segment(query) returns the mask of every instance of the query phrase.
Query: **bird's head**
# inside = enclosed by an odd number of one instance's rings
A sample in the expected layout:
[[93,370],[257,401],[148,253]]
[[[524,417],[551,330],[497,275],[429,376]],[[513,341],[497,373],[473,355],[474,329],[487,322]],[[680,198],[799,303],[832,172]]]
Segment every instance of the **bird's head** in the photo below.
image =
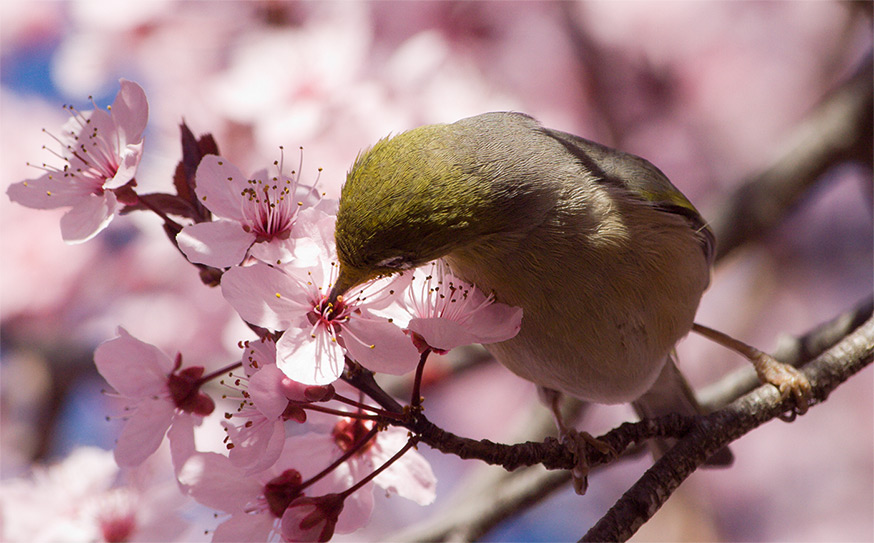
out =
[[341,193],[335,235],[340,272],[331,293],[334,298],[355,286],[375,277],[413,268],[446,255],[496,229],[490,184],[484,181],[486,168],[475,166],[466,144],[457,138],[450,125],[430,125],[384,139],[359,155],[349,172]]

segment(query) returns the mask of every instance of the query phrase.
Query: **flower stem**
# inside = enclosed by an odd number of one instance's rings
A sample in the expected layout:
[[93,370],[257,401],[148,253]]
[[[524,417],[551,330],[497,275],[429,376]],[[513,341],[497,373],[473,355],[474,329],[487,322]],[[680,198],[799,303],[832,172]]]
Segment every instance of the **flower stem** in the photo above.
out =
[[[354,455],[368,442],[375,437],[378,431],[378,427],[374,425],[362,438],[346,451],[340,457],[319,473],[301,485],[300,490],[302,490],[318,481]],[[394,461],[390,459],[389,462]]]
[[351,487],[340,494],[344,499],[371,481],[392,464],[399,459],[411,448],[415,446],[419,439],[419,436],[412,436],[405,445],[399,451],[373,472]]
[[411,402],[411,407],[416,410],[420,409],[422,404],[421,389],[421,383],[423,376],[424,366],[431,351],[431,348],[426,348],[422,353],[416,371],[413,387]]
[[391,412],[372,406],[347,398],[339,394],[335,394],[332,399],[336,400],[356,408],[362,410],[371,412],[381,417],[389,418],[395,420],[403,420],[403,416],[400,414]]
[[[366,415],[359,413],[343,411],[309,403],[304,403],[302,402],[298,404],[301,408],[328,414],[355,419],[374,421],[379,421],[382,417],[378,415]],[[394,418],[399,418],[395,416]]]
[[221,376],[234,370],[242,366],[242,362],[236,362],[210,373],[203,376],[199,378],[196,384],[198,387],[211,380],[217,377]]

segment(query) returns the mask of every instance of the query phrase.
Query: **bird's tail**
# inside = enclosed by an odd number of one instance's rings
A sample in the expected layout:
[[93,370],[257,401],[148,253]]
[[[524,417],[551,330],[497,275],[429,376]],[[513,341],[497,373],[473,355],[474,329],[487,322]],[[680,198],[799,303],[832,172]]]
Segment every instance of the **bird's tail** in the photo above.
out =
[[[635,410],[641,418],[653,418],[673,413],[692,416],[704,413],[690,386],[676,365],[673,353],[670,355],[659,376],[651,389],[632,403]],[[707,460],[705,465],[712,467],[729,466],[733,461],[733,455],[728,447],[717,452]],[[653,442],[653,454],[658,458],[674,445],[675,440],[667,439],[658,439]]]

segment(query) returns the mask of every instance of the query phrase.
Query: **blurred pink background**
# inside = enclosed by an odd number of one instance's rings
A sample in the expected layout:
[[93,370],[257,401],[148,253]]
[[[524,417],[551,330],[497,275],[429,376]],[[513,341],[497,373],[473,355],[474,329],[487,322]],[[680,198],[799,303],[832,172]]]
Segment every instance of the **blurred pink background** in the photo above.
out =
[[[167,191],[179,154],[178,125],[183,118],[196,134],[212,132],[223,154],[247,172],[273,163],[280,150],[304,146],[304,181],[322,166],[321,185],[334,198],[357,152],[385,136],[426,123],[447,122],[490,110],[523,110],[549,126],[615,146],[650,159],[707,215],[745,178],[767,167],[781,152],[780,144],[826,92],[852,73],[872,47],[871,4],[846,2],[377,2],[139,2],[6,0],[1,6],[0,150],[3,186],[39,175],[24,163],[48,161],[51,141],[40,129],[57,131],[66,117],[62,103],[89,110],[89,94],[103,107],[112,101],[120,76],[139,82],[151,103],[144,162],[137,177],[142,192]],[[196,272],[167,242],[156,218],[141,213],[117,218],[106,232],[82,246],[61,243],[57,212],[29,210],[0,197],[2,337],[1,476],[20,476],[32,462],[59,459],[79,443],[111,447],[116,424],[103,422],[109,407],[91,360],[92,349],[122,325],[137,337],[196,364],[217,368],[239,356],[234,343],[250,336],[218,291],[201,285]],[[773,421],[733,444],[736,462],[730,470],[697,472],[635,538],[639,540],[871,541],[874,537],[874,374],[869,367],[792,425]],[[769,351],[782,334],[799,334],[853,306],[873,290],[871,171],[848,164],[827,174],[778,229],[720,262],[697,319]],[[492,364],[425,393],[428,416],[451,431],[474,438],[509,439],[510,421],[522,417],[536,401],[534,387]],[[644,471],[648,458],[591,477],[589,494],[578,498],[567,488],[527,515],[499,527],[487,541],[578,539]],[[370,528],[336,540],[373,539],[440,510],[471,464],[420,447],[434,465],[439,480],[437,504],[425,509],[395,500],[381,500]],[[681,369],[701,387],[745,362],[695,336],[679,345]],[[585,428],[595,435],[632,416],[627,406],[597,407]]]

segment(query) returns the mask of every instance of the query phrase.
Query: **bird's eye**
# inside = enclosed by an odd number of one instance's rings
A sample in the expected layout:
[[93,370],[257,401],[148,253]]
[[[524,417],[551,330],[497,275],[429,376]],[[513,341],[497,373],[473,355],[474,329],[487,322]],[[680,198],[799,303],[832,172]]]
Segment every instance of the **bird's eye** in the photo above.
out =
[[413,267],[413,262],[406,257],[402,256],[397,256],[385,259],[377,263],[377,267],[386,268],[399,271],[409,269]]

